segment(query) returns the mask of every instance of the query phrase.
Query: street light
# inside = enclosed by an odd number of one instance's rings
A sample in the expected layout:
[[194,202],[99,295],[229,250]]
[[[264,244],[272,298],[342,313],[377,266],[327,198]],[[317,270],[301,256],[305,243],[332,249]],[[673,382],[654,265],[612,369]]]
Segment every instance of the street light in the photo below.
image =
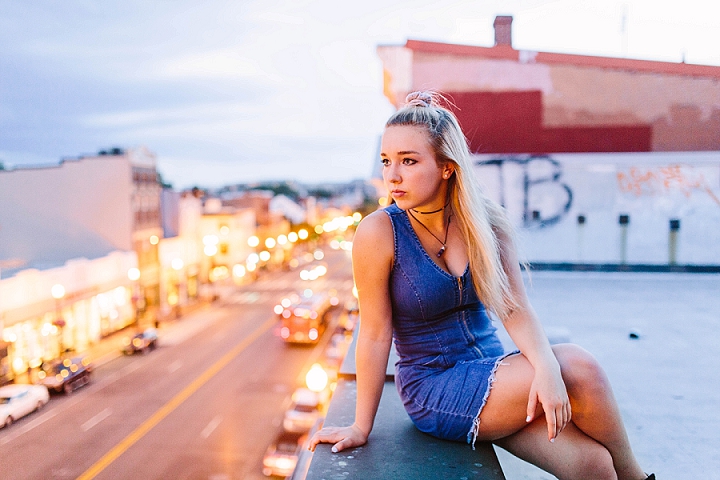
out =
[[320,364],[316,363],[312,365],[305,378],[307,387],[312,391],[319,393],[323,391],[326,387],[328,383],[328,377],[327,373]]
[[53,324],[58,327],[59,331],[59,339],[58,343],[61,356],[64,352],[63,329],[66,323],[62,317],[61,313],[60,302],[65,296],[66,291],[63,285],[59,284],[54,284],[51,289],[51,296],[55,299],[56,313],[56,318]]
[[132,283],[132,303],[134,310],[134,323],[137,324],[139,323],[139,317],[140,309],[144,308],[144,300],[143,300],[142,308],[140,303],[141,302],[139,286],[137,282],[140,278],[141,275],[139,269],[135,267],[131,267],[133,268],[128,269],[128,278]]

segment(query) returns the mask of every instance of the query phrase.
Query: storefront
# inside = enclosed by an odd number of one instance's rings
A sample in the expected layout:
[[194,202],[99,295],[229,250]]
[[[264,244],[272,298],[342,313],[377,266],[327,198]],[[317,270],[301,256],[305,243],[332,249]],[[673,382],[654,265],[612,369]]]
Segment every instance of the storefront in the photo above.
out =
[[82,352],[102,338],[135,322],[135,314],[131,299],[132,291],[128,286],[120,286],[82,298],[69,299],[55,309],[5,326],[2,332],[2,341],[5,345],[5,357],[0,359],[0,374],[4,364],[8,370],[7,375],[11,378],[25,372],[30,368],[37,368],[44,362],[58,357],[67,352]]
[[0,281],[0,298],[4,299],[0,307],[0,382],[9,381],[38,367],[43,363],[71,352],[79,354],[108,335],[134,323],[137,315],[133,294],[138,285],[129,272],[137,269],[137,258],[134,252],[117,252],[95,259],[75,259],[67,262],[64,266],[46,270],[26,269]]

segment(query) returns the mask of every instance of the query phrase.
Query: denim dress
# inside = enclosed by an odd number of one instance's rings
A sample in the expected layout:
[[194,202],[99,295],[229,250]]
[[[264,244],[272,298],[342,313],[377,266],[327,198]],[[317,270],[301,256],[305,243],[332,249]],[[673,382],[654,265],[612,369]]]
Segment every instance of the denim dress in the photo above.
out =
[[446,272],[433,261],[422,246],[405,211],[393,204],[384,209],[391,219],[394,235],[394,261],[390,278],[390,290],[393,320],[393,338],[399,359],[395,364],[397,389],[408,415],[419,430],[440,438],[474,444],[479,424],[479,416],[489,394],[495,371],[502,359],[511,354],[505,352],[485,307],[479,300],[472,283],[470,270],[467,266],[462,276],[456,277]]

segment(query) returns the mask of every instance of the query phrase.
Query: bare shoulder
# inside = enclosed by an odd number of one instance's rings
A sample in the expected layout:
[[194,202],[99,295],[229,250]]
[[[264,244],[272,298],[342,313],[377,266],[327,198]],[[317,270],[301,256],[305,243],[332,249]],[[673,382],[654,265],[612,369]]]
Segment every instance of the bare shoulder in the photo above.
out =
[[359,261],[372,257],[375,261],[382,260],[389,260],[391,263],[394,253],[394,237],[392,224],[390,219],[386,212],[379,210],[369,215],[362,220],[358,226],[353,241],[353,261]]

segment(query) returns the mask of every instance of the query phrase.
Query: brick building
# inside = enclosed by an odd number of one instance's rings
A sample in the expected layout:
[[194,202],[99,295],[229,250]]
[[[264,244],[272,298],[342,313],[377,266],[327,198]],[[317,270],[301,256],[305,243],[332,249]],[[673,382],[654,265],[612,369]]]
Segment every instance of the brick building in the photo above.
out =
[[403,45],[377,47],[384,69],[384,94],[398,108],[410,91],[437,90],[449,99],[468,140],[479,177],[489,195],[504,206],[513,222],[521,228],[521,251],[531,263],[654,264],[720,265],[720,66],[714,66],[519,50],[512,48],[512,17],[500,16],[495,19],[495,46],[487,47],[409,40]]
[[511,43],[512,17],[500,16],[495,19],[495,46],[484,47],[409,40],[402,46],[381,46],[376,49],[384,65],[384,92],[393,105],[400,106],[408,92],[433,88],[447,94],[456,106],[456,112],[475,153],[639,152],[720,150],[720,67],[630,59],[515,50]]

